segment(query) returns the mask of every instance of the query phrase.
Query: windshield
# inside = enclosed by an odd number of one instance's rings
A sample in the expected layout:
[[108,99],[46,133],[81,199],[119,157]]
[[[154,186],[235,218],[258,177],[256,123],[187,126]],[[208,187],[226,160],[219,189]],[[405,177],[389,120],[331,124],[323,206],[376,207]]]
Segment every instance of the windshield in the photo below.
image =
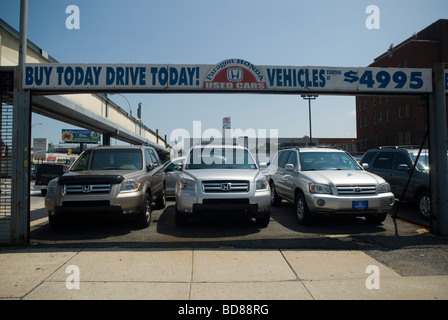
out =
[[185,169],[258,169],[251,155],[247,149],[225,148],[216,148],[208,147],[206,148],[195,148],[191,151],[186,163]]
[[301,171],[322,170],[362,170],[355,160],[351,156],[344,152],[301,152],[300,157]]
[[143,165],[141,149],[98,149],[96,150],[88,150],[81,154],[79,158],[75,162],[71,168],[71,171],[96,170],[141,170]]

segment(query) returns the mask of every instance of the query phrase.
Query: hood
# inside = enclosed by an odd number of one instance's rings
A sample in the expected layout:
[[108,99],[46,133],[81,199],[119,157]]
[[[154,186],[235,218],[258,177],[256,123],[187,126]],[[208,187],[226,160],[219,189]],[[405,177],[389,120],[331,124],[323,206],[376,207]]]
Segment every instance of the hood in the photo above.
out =
[[301,173],[305,176],[310,180],[320,184],[333,185],[350,185],[354,186],[369,185],[377,185],[385,182],[385,180],[378,176],[369,172],[361,170],[322,170],[318,171],[302,171]]
[[252,181],[260,174],[260,170],[240,169],[195,169],[193,170],[184,170],[183,173],[185,175],[195,179],[196,180],[245,180]]
[[141,171],[119,170],[88,170],[84,171],[72,171],[63,175],[59,179],[59,183],[62,184],[70,182],[73,183],[113,183],[120,183],[124,180],[128,179],[135,178],[141,175]]

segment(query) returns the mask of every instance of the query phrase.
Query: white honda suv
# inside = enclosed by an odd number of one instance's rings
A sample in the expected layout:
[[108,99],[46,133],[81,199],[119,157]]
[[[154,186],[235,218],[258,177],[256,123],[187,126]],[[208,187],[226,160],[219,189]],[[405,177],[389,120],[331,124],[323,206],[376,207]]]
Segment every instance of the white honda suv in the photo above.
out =
[[193,147],[187,156],[177,183],[175,192],[176,204],[176,225],[181,226],[187,223],[188,217],[201,212],[204,213],[217,210],[225,212],[238,211],[256,219],[257,224],[261,227],[266,227],[270,219],[270,193],[268,179],[260,170],[249,150],[241,146],[231,145],[198,145]]
[[300,224],[308,224],[311,220],[313,214],[325,214],[333,215],[342,214],[350,214],[364,217],[372,223],[380,223],[384,221],[388,211],[394,206],[394,194],[390,192],[390,185],[382,178],[372,173],[366,171],[358,164],[356,160],[343,150],[332,148],[306,147],[294,147],[278,151],[269,169],[271,192],[271,202],[274,206],[279,205],[283,199],[295,204],[296,217]]

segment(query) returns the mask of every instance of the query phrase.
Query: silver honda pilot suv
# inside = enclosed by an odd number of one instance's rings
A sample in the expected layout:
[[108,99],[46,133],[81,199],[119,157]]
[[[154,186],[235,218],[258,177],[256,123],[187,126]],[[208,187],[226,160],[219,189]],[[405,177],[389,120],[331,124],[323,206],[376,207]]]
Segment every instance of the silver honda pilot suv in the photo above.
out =
[[266,227],[270,220],[270,193],[267,177],[262,173],[248,149],[238,145],[197,145],[192,148],[187,156],[179,178],[176,185],[175,195],[176,199],[176,225],[181,226],[185,225],[189,217],[201,213],[220,211],[226,213],[230,211],[237,211],[256,219],[257,224],[261,227]]
[[347,213],[359,216],[363,216],[372,223],[379,223],[383,222],[394,203],[394,196],[390,191],[390,185],[382,178],[363,169],[347,152],[333,148],[307,147],[296,147],[280,150],[269,167],[269,175],[271,191],[271,204],[278,207],[283,199],[294,204],[297,219],[300,224],[310,223],[313,214],[336,214]]
[[68,172],[57,178],[50,181],[45,199],[45,207],[49,217],[50,226],[56,227],[70,218],[77,218],[123,216],[133,216],[141,227],[147,227],[151,223],[152,203],[155,202],[157,208],[164,208],[166,203],[165,195],[164,174],[159,157],[152,147],[144,146],[105,146],[86,150],[75,161]]

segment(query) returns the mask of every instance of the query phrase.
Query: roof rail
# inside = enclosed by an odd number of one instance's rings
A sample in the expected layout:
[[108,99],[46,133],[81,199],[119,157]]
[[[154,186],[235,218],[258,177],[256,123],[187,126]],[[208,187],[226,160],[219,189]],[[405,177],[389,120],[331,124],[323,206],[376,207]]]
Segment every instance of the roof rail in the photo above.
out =
[[394,145],[395,146],[381,146],[376,149],[388,149],[386,148],[393,149],[407,149],[405,148],[412,149],[418,149],[422,146],[418,145],[402,145],[398,146]]

